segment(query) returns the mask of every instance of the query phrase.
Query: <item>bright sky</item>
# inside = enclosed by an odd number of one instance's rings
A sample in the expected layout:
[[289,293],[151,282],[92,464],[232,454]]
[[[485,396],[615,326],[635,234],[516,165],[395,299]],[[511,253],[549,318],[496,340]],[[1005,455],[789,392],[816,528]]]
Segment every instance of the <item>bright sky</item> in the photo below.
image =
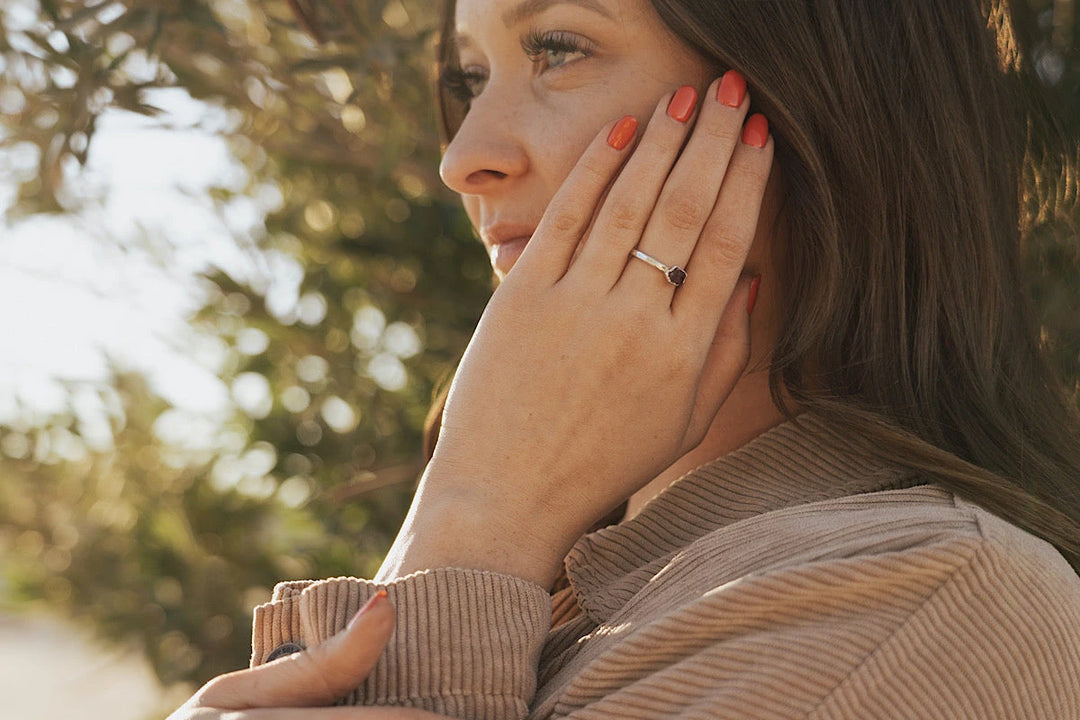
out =
[[[184,320],[199,306],[202,291],[196,274],[211,264],[245,277],[274,275],[259,252],[242,247],[258,237],[265,212],[281,199],[272,191],[260,194],[261,202],[244,198],[216,208],[207,190],[214,185],[240,190],[247,182],[247,172],[232,157],[220,133],[229,121],[225,113],[192,100],[182,89],[155,91],[149,100],[167,112],[155,119],[113,111],[102,118],[84,171],[73,185],[80,194],[103,202],[73,217],[38,217],[0,225],[0,306],[7,310],[0,314],[0,422],[10,422],[20,415],[30,421],[64,409],[67,395],[62,383],[92,384],[106,377],[109,358],[125,369],[145,372],[155,390],[180,408],[218,416],[229,405],[228,390],[214,374],[226,351],[219,341],[197,335]],[[8,207],[14,188],[0,185],[0,206]]]
[[[73,410],[82,422],[80,429],[88,445],[106,448],[112,443],[107,410],[97,389],[108,376],[109,359],[121,368],[142,372],[155,390],[188,415],[186,441],[212,446],[221,441],[217,429],[231,405],[228,388],[214,374],[226,352],[220,342],[192,331],[186,320],[202,301],[198,272],[213,264],[242,277],[288,278],[281,264],[267,266],[264,253],[244,252],[242,245],[258,237],[265,212],[278,201],[273,192],[260,193],[261,204],[245,199],[217,209],[206,191],[214,185],[243,189],[248,177],[219,134],[228,121],[224,113],[194,101],[182,89],[155,92],[150,102],[168,111],[156,120],[114,111],[103,117],[77,185],[81,194],[102,201],[72,217],[37,217],[0,225],[0,424],[32,425],[59,411]],[[22,720],[56,717],[60,707],[86,720],[147,717],[160,707],[175,707],[182,699],[164,699],[158,682],[141,654],[102,647],[59,621],[0,618],[0,646],[13,650],[0,658],[5,677],[5,716]],[[0,210],[7,210],[14,193],[9,174],[0,174]],[[18,164],[10,155],[0,161]]]

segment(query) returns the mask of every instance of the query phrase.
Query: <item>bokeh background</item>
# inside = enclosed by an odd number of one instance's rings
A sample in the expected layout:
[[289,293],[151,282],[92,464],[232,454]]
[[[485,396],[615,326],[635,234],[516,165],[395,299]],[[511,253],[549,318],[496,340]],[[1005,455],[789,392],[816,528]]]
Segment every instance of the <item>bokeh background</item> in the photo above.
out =
[[[97,717],[78,697],[123,686],[123,673],[136,673],[149,698],[120,700],[109,718],[160,718],[206,678],[247,664],[251,608],[281,579],[371,573],[391,541],[421,468],[420,429],[434,390],[449,374],[491,290],[490,267],[456,200],[437,180],[439,144],[432,98],[437,3],[426,0],[6,0],[0,6],[0,431],[0,686],[12,719]],[[1038,108],[1032,136],[1049,150],[1031,156],[1027,267],[1050,355],[1074,392],[1080,387],[1080,214],[1075,169],[1080,131],[1080,25],[1075,0],[1016,0],[1013,14],[1022,51],[1021,82]],[[53,689],[21,684],[34,662],[51,678]],[[119,654],[137,662],[121,672],[108,663]],[[80,648],[66,656],[47,653],[43,646]]]

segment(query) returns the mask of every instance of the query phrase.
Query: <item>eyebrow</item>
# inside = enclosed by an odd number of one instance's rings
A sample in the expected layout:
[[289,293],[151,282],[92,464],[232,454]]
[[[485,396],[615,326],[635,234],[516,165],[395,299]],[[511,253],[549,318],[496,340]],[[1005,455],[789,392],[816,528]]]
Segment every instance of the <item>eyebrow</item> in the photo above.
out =
[[611,13],[597,0],[525,0],[515,7],[505,12],[502,17],[504,24],[508,27],[518,24],[529,18],[542,12],[553,6],[560,4],[569,4],[578,6],[597,13],[609,19],[613,19]]
[[[551,7],[561,4],[575,5],[597,13],[608,19],[614,19],[610,11],[597,0],[525,0],[516,6],[506,11],[502,18],[505,26],[511,27],[547,10]],[[472,40],[468,35],[460,34],[455,32],[449,37],[448,41],[451,48],[458,52],[472,46]]]

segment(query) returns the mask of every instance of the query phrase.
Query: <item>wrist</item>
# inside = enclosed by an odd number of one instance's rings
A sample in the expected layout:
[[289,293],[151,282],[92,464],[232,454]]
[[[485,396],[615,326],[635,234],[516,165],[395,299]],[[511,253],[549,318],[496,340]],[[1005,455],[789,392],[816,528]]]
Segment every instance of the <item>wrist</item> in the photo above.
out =
[[490,571],[518,577],[546,588],[551,586],[574,539],[561,539],[554,525],[538,513],[522,512],[522,507],[499,502],[488,493],[434,482],[427,471],[402,527],[376,578],[381,583],[415,572],[442,567],[452,567]]

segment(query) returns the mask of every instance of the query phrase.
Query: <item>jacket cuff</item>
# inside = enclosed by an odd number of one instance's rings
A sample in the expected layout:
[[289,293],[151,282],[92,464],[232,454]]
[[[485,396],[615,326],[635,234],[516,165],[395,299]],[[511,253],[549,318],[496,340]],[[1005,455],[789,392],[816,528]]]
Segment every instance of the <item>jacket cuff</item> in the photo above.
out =
[[536,688],[536,674],[540,652],[550,627],[550,596],[542,587],[513,576],[474,570],[442,568],[415,573],[382,585],[355,577],[284,583],[276,587],[271,602],[255,608],[251,666],[262,664],[286,651],[314,646],[342,630],[357,610],[380,589],[385,589],[397,612],[396,629],[376,667],[362,685],[346,699],[346,704],[411,706],[454,717],[503,719],[525,717]]

